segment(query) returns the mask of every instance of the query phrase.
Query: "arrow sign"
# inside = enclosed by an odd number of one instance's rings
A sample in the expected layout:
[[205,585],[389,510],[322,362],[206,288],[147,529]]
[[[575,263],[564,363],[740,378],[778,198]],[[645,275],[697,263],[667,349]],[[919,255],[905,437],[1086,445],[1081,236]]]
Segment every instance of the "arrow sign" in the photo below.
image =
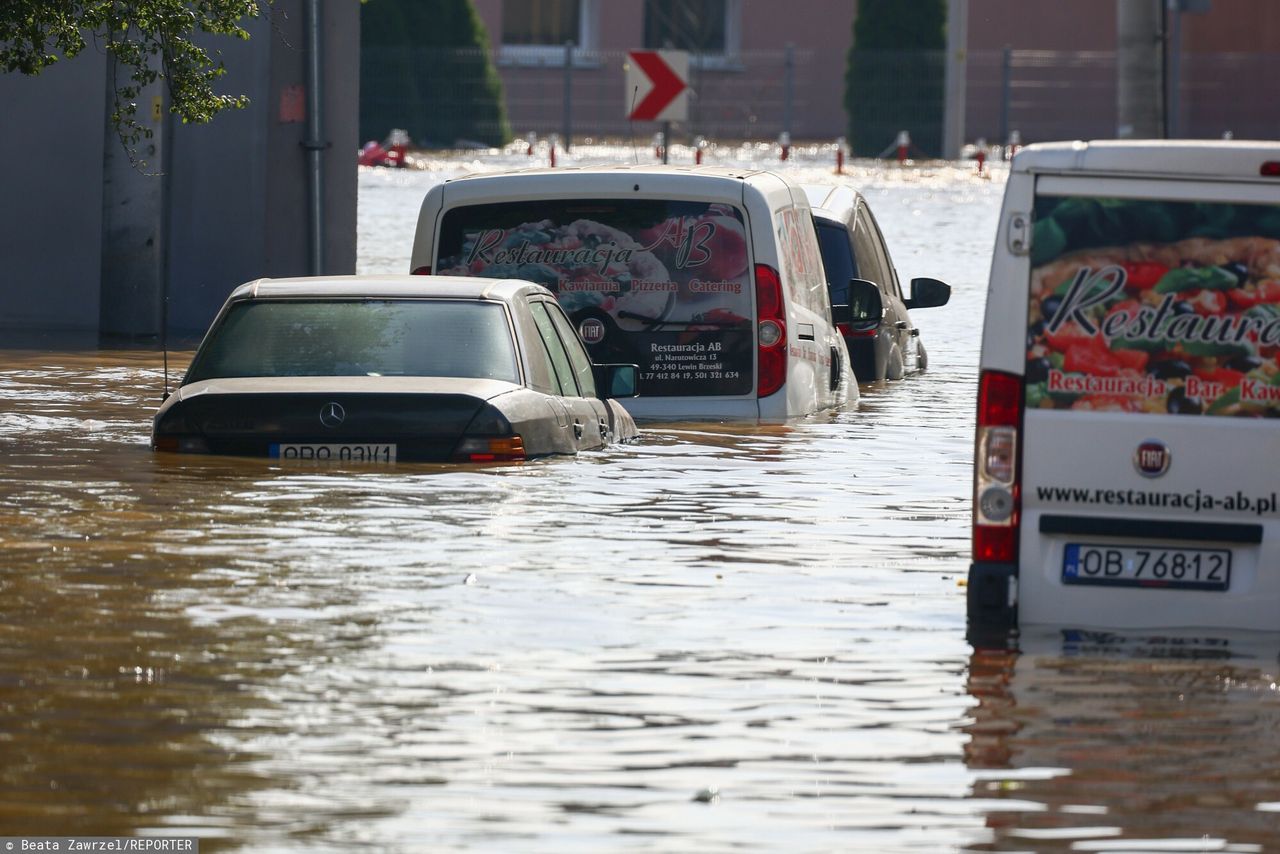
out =
[[626,97],[625,106],[630,120],[651,121],[683,121],[688,119],[688,51],[629,51],[626,72]]

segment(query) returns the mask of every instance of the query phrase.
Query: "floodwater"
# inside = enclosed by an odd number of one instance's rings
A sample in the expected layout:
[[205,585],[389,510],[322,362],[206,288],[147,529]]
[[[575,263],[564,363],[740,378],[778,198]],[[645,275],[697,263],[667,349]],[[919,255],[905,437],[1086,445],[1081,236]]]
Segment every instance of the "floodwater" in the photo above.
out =
[[[145,443],[163,383],[161,356],[150,352],[0,352],[0,834],[198,835],[207,850],[550,851],[1280,851],[1280,705],[1275,642],[1253,636],[1149,637],[1049,629],[1021,639],[1021,651],[975,649],[965,640],[963,579],[967,568],[972,419],[981,316],[1003,173],[981,180],[970,165],[855,164],[837,180],[829,148],[800,149],[786,165],[765,149],[712,150],[707,162],[768,162],[800,178],[855,181],[871,199],[903,276],[933,275],[955,286],[951,304],[914,315],[930,354],[930,371],[884,387],[865,386],[860,406],[783,426],[650,425],[636,444],[574,459],[485,468],[404,465],[385,470],[285,467],[265,461],[153,455]],[[527,162],[523,155],[477,153],[432,161],[424,171],[364,171],[360,177],[360,272],[405,271],[417,207],[426,188],[447,176]],[[632,151],[580,146],[567,161],[631,160]],[[175,374],[191,354],[170,354]]]

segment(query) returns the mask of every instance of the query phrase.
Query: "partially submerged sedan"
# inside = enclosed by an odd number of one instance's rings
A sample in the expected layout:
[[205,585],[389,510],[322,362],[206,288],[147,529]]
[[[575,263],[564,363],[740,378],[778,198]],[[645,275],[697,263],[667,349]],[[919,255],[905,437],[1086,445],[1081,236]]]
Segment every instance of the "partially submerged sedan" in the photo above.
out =
[[227,300],[196,353],[180,387],[163,404],[154,419],[152,447],[160,451],[267,456],[281,459],[376,463],[403,461],[510,461],[598,448],[637,436],[634,420],[613,398],[635,396],[638,370],[634,365],[593,365],[552,293],[540,285],[518,280],[410,276],[356,277],[258,280],[237,288]]

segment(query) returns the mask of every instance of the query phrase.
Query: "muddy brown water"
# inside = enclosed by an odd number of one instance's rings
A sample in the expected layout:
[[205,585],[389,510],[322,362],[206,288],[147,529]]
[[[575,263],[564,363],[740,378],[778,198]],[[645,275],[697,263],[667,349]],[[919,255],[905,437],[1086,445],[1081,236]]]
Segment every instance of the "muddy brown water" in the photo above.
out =
[[[1252,636],[1131,636],[1054,627],[1024,637],[1021,652],[973,648],[965,639],[962,580],[967,569],[972,417],[982,305],[1001,186],[962,167],[862,167],[850,175],[871,197],[903,275],[936,275],[956,287],[951,305],[913,315],[930,351],[931,370],[893,385],[864,387],[860,406],[786,425],[649,424],[638,443],[575,459],[483,468],[403,465],[375,470],[152,454],[146,439],[163,384],[161,355],[147,351],[0,351],[0,832],[8,834],[197,834],[204,850],[607,851],[1280,851],[1280,709],[1275,638]],[[424,172],[362,172],[360,271],[395,272],[406,266],[416,203],[436,179],[517,160],[501,156],[443,159]],[[804,180],[826,175],[824,150],[801,150],[786,167]],[[178,374],[191,353],[175,352],[169,365]]]

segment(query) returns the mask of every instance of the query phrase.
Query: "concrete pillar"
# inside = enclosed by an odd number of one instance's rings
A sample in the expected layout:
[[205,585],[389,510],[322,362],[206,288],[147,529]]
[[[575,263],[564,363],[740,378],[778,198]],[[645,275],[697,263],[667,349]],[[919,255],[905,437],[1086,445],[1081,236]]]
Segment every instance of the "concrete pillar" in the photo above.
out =
[[1164,112],[1162,50],[1162,0],[1117,0],[1117,138],[1162,138],[1164,131]]
[[947,27],[947,48],[945,72],[945,94],[942,156],[947,159],[958,159],[964,143],[967,75],[967,62],[968,0],[948,0]]
[[126,343],[153,338],[159,334],[164,268],[164,154],[167,105],[161,81],[145,87],[136,98],[138,123],[153,132],[152,138],[142,138],[131,152],[122,146],[110,118],[115,97],[113,83],[130,75],[131,69],[117,63],[113,75],[107,75],[105,144],[103,162],[103,210],[99,333],[103,339]]

